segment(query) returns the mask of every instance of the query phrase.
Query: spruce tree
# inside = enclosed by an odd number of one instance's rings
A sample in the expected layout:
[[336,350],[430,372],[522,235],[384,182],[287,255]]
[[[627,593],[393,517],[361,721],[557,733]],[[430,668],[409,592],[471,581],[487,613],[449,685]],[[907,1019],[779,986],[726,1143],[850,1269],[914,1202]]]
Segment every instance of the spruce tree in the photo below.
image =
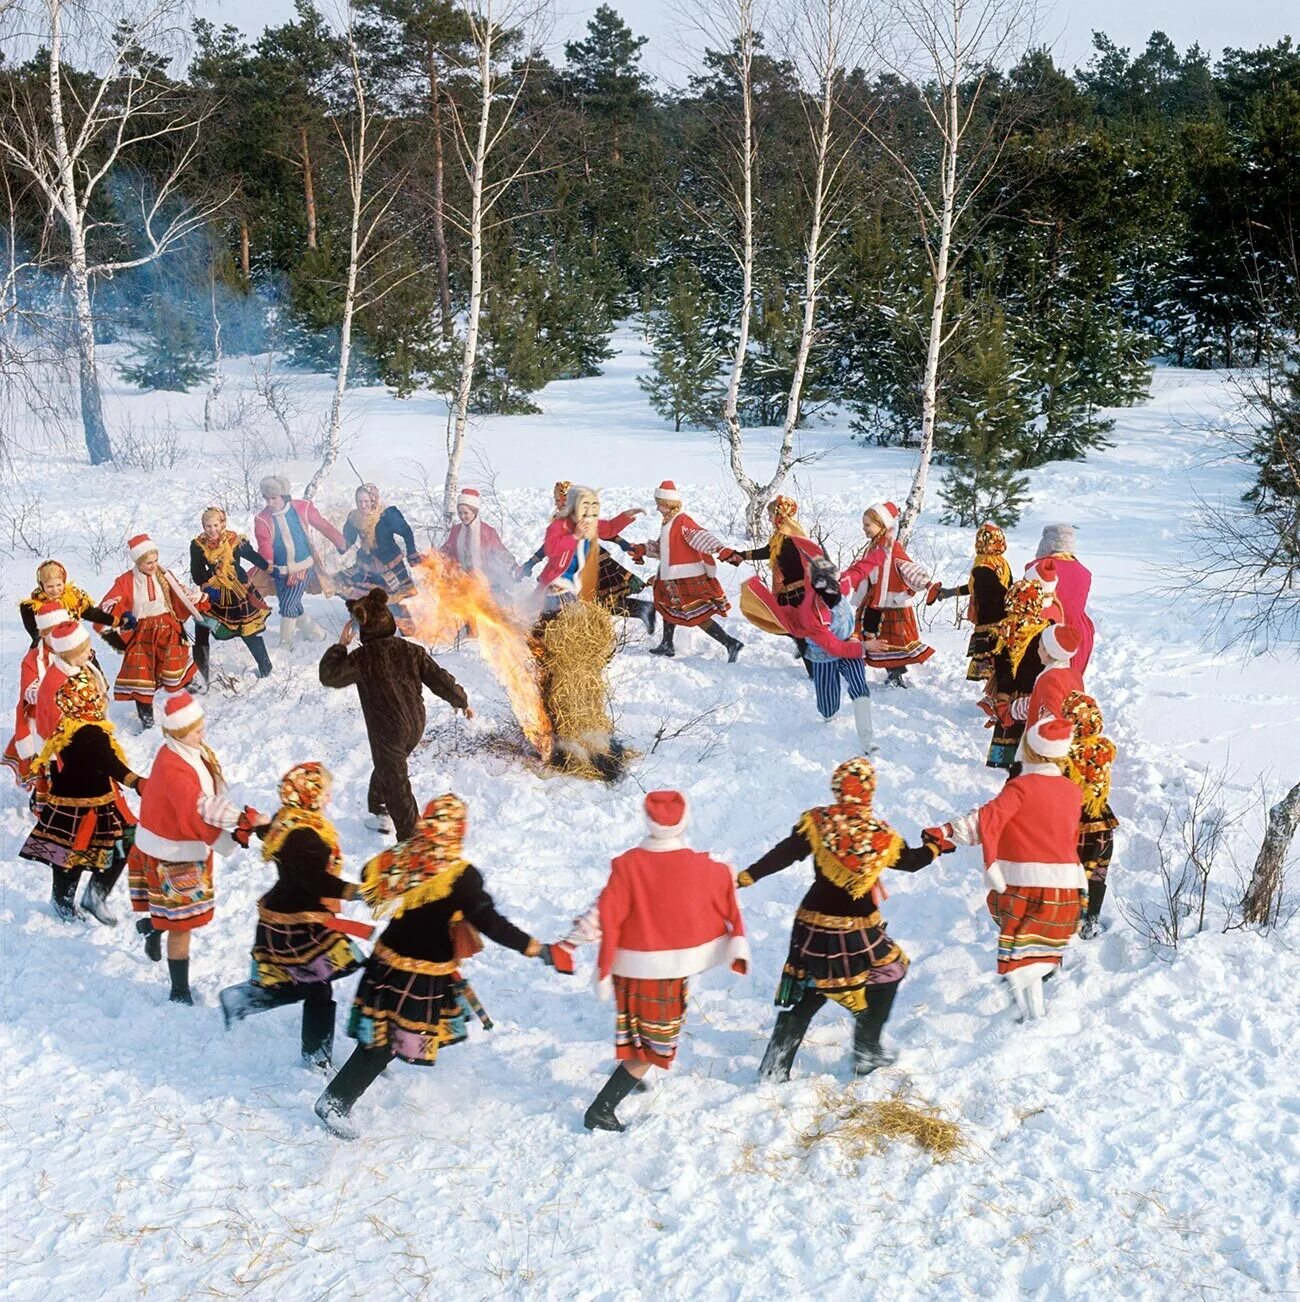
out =
[[209,378],[211,371],[206,335],[189,306],[160,288],[148,294],[143,304],[144,318],[148,323],[148,334],[133,347],[132,360],[119,367],[119,372],[126,381],[146,390],[185,392]]
[[683,258],[674,264],[663,303],[646,321],[652,347],[653,374],[637,379],[656,412],[680,431],[683,426],[708,427],[716,423],[722,400],[720,369],[723,355],[703,282],[693,264]]

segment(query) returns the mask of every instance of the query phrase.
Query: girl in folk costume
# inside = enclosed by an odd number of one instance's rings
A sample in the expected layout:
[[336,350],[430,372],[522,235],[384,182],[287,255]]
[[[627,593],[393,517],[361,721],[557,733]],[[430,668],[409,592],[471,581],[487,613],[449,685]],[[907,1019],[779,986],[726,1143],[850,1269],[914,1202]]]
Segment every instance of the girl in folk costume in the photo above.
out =
[[673,1064],[685,1019],[688,979],[724,962],[740,973],[747,972],[750,954],[730,867],[705,853],[688,848],[682,836],[687,818],[686,799],[675,790],[648,792],[644,805],[650,835],[639,845],[612,860],[609,880],[592,908],[575,923],[564,947],[598,941],[597,988],[602,998],[615,997],[615,1070],[585,1113],[584,1124],[588,1130],[625,1130],[614,1110],[655,1065],[666,1071]]
[[1062,718],[1046,718],[1027,729],[1024,767],[991,802],[924,834],[945,850],[955,844],[982,846],[989,911],[998,927],[997,970],[1007,980],[1022,1016],[1037,1018],[1043,1015],[1042,979],[1059,965],[1065,949],[1076,930],[1088,885],[1078,854],[1081,801],[1079,788],[1066,776],[1074,726]]
[[262,635],[270,609],[249,582],[244,563],[266,572],[270,566],[244,537],[227,528],[227,512],[213,505],[201,514],[201,533],[190,543],[190,571],[192,580],[208,600],[208,615],[216,627],[200,624],[195,630],[194,659],[206,686],[210,675],[210,639],[214,634],[219,642],[238,638],[245,643],[255,662],[260,678],[271,674],[272,666]]
[[149,729],[154,723],[153,701],[159,688],[173,693],[189,685],[198,671],[191,659],[185,639],[184,620],[192,615],[198,623],[203,617],[199,612],[206,598],[195,604],[160,565],[158,548],[146,533],[130,538],[128,545],[134,567],[118,577],[100,605],[118,620],[127,646],[114,686],[114,700],[135,702],[142,728]]
[[346,546],[356,545],[355,563],[333,576],[333,587],[344,599],[361,596],[379,586],[390,594],[395,615],[404,632],[415,631],[400,600],[413,596],[416,590],[411,570],[420,560],[412,529],[400,509],[394,505],[385,505],[376,484],[368,483],[358,487],[355,497],[356,506],[344,522],[343,536]]
[[1018,580],[1007,591],[1005,617],[999,626],[993,666],[980,706],[990,718],[989,726],[994,729],[986,762],[987,767],[1009,769],[1015,761],[1028,713],[1028,701],[1038,676],[1044,666],[1039,647],[1042,634],[1051,626],[1043,614],[1044,592],[1037,580]]
[[650,650],[652,655],[675,656],[674,637],[676,626],[699,627],[726,650],[729,664],[735,661],[743,645],[719,624],[717,617],[726,615],[731,607],[716,576],[713,556],[727,549],[722,540],[696,523],[682,508],[682,499],[673,482],[664,480],[655,491],[655,501],[663,523],[658,540],[634,548],[632,555],[639,562],[646,554],[658,560],[658,573],[654,583],[654,604],[662,619],[662,641]]
[[288,480],[281,474],[262,478],[260,489],[267,505],[254,519],[254,537],[257,549],[270,566],[281,619],[281,646],[292,647],[300,626],[305,636],[320,637],[323,631],[304,613],[303,599],[313,575],[320,584],[319,561],[308,530],[313,528],[326,537],[341,554],[348,549],[344,537],[307,499],[291,499]]
[[146,954],[156,962],[161,956],[161,933],[166,933],[171,1002],[193,1004],[189,983],[189,961],[192,932],[210,923],[214,913],[213,851],[228,855],[238,845],[247,847],[252,830],[265,821],[255,810],[246,807],[242,812],[230,802],[220,764],[204,738],[204,711],[188,693],[181,692],[168,699],[162,721],[164,741],[154,760],[142,798],[137,831],[128,862],[133,910],[150,915],[137,921],[137,931],[144,937]]
[[807,634],[807,662],[810,666],[818,711],[827,722],[839,711],[842,683],[852,703],[858,741],[863,755],[876,752],[872,725],[869,686],[866,680],[862,643],[854,633],[854,613],[847,599],[843,596],[835,566],[826,557],[812,560],[810,567],[811,597],[804,607],[810,617],[802,624]]
[[651,601],[630,596],[633,582],[639,591],[644,585],[615,561],[601,546],[602,540],[615,540],[644,510],[637,507],[608,519],[600,518],[600,498],[594,489],[573,484],[567,491],[563,513],[556,516],[548,526],[542,545],[545,561],[538,583],[543,594],[572,592],[582,601],[599,601],[616,615],[640,618],[648,632],[654,631],[655,609]]
[[[1028,698],[1019,697],[1011,703],[1010,712],[1013,718],[1030,725],[1045,717],[1064,717],[1063,702],[1072,693],[1082,691],[1083,682],[1071,662],[1079,650],[1080,640],[1078,634],[1071,629],[1058,624],[1051,624],[1039,635],[1038,656],[1042,666]],[[1023,736],[1016,758],[1024,758],[1024,741]]]
[[1012,581],[1011,569],[1005,555],[1007,545],[1004,531],[993,522],[985,522],[976,530],[975,555],[967,582],[960,586],[947,588],[932,584],[927,593],[927,605],[956,596],[968,597],[966,616],[974,626],[967,647],[969,662],[966,676],[969,681],[986,682],[992,673],[998,626],[1006,614],[1005,605],[1007,591]]
[[854,758],[837,766],[830,782],[835,803],[805,811],[789,835],[737,876],[737,885],[744,888],[811,856],[815,878],[797,908],[787,957],[774,1002],[781,1010],[760,1068],[760,1079],[788,1081],[791,1067],[813,1017],[829,999],[843,1006],[854,1018],[854,1076],[863,1076],[895,1060],[881,1045],[881,1035],[910,959],[889,936],[879,906],[887,896],[881,878],[887,869],[913,873],[931,864],[942,851],[936,841],[909,848],[900,834],[873,813],[877,771],[867,758]]
[[1112,766],[1116,756],[1115,744],[1102,734],[1103,717],[1095,698],[1082,692],[1072,692],[1063,702],[1061,715],[1075,726],[1066,774],[1081,791],[1083,806],[1078,846],[1079,854],[1088,882],[1088,902],[1079,933],[1082,939],[1091,939],[1102,931],[1100,915],[1107,888],[1107,879],[1114,848],[1114,833],[1119,824],[1109,803]]
[[[42,562],[36,570],[36,585],[31,594],[19,603],[20,617],[34,647],[38,645],[40,634],[36,615],[48,603],[57,603],[65,613],[61,622],[75,622],[83,618],[98,626],[116,627],[116,621],[110,613],[93,604],[88,593],[68,581],[66,568],[59,561],[50,559]],[[121,643],[105,634],[105,640],[117,650],[123,650]]]
[[1086,609],[1092,580],[1091,572],[1075,556],[1075,529],[1067,523],[1045,526],[1035,557],[1026,568],[1025,576],[1045,579],[1048,574],[1054,575],[1056,600],[1062,612],[1061,621],[1080,636],[1080,649],[1075,659],[1075,667],[1081,675],[1085,675],[1095,642],[1095,627]]
[[107,699],[109,689],[107,682],[94,658],[89,631],[83,623],[61,623],[49,631],[47,642],[50,654],[37,694],[33,724],[38,751],[56,733],[63,716],[57,697],[65,681],[83,669],[94,676],[100,684]]
[[41,604],[34,617],[34,623],[39,639],[25,654],[20,664],[19,692],[15,718],[15,731],[5,748],[1,762],[11,768],[19,785],[28,786],[34,779],[31,766],[42,745],[36,726],[36,711],[42,681],[48,671],[52,653],[48,644],[49,636],[55,628],[69,621],[65,606],[55,600]]
[[316,1102],[314,1111],[330,1132],[343,1139],[355,1139],[359,1132],[351,1117],[352,1107],[394,1057],[418,1066],[434,1066],[441,1048],[466,1040],[469,1015],[476,1011],[488,1028],[491,1024],[459,970],[463,961],[482,948],[479,930],[499,945],[551,965],[568,958],[527,935],[498,913],[479,870],[462,857],[468,810],[460,798],[449,792],[426,805],[413,837],[371,859],[364,868],[358,893],[376,916],[391,918],[368,960],[354,999],[347,1032],[358,1046]]
[[52,871],[52,907],[59,918],[68,922],[76,917],[75,891],[83,870],[90,873],[80,906],[104,925],[113,926],[117,920],[108,907],[108,897],[125,864],[130,831],[135,821],[125,803],[118,784],[144,791],[144,781],[130,769],[107,719],[107,693],[101,676],[86,665],[64,680],[56,694],[61,720],[33,764],[48,777],[48,787],[41,798],[37,824],[19,851],[21,857],[48,864]]
[[451,529],[441,551],[464,570],[483,574],[492,587],[499,589],[511,580],[517,568],[516,560],[503,543],[497,531],[481,518],[481,493],[473,487],[461,489],[456,502],[457,522]]
[[853,595],[866,648],[866,664],[887,670],[887,682],[904,687],[907,666],[926,662],[935,652],[920,641],[914,604],[917,593],[930,587],[932,577],[910,557],[896,536],[899,507],[886,500],[869,507],[863,516],[863,527],[868,539],[868,551],[850,566],[842,577],[843,589]]
[[258,920],[252,950],[251,980],[220,991],[220,1001],[227,1029],[250,1014],[302,1002],[301,1049],[304,1066],[325,1069],[332,1065],[335,1013],[331,984],[360,968],[365,958],[350,935],[369,936],[371,927],[337,917],[341,901],[355,897],[356,885],[341,878],[342,858],[337,833],[323,812],[331,793],[332,775],[318,762],[295,765],[279,782],[281,807],[268,827],[257,830],[263,841],[262,858],[275,865],[279,880],[258,902]]

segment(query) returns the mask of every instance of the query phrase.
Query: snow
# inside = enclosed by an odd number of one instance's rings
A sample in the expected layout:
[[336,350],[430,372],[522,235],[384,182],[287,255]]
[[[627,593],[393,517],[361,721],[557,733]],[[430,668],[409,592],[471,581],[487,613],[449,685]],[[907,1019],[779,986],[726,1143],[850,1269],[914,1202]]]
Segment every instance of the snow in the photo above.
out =
[[[1300,1060],[1294,1026],[1298,931],[1219,930],[1239,885],[1226,865],[1211,886],[1210,927],[1172,952],[1152,950],[1124,916],[1161,898],[1155,838],[1187,788],[1227,763],[1226,803],[1246,810],[1229,847],[1247,867],[1260,834],[1259,783],[1276,793],[1300,771],[1300,692],[1293,660],[1217,653],[1189,596],[1171,591],[1198,499],[1240,494],[1246,477],[1213,430],[1239,418],[1227,375],[1159,369],[1148,402],[1118,415],[1114,449],[1033,473],[1033,503],[1011,541],[1018,570],[1046,522],[1072,520],[1093,573],[1098,649],[1090,679],[1120,750],[1113,800],[1122,824],[1103,937],[1073,944],[1039,1025],[1016,1027],[993,974],[993,940],[970,850],[893,884],[885,916],[913,961],[887,1032],[899,1063],[856,1085],[849,1078],[850,1021],[833,1006],[818,1015],[788,1085],[755,1083],[792,914],[809,870],[796,866],[741,895],[756,958],[748,978],[716,972],[694,982],[682,1058],[648,1095],[624,1103],[626,1135],[586,1134],[580,1116],[612,1066],[612,1013],[589,989],[590,950],[570,980],[489,944],[469,973],[497,1028],[445,1052],[432,1072],[395,1064],[356,1107],[363,1138],[346,1146],[319,1130],[310,1107],[323,1082],[298,1065],[296,1011],[272,1012],[224,1033],[215,993],[245,975],[256,900],[271,874],[251,853],[218,862],[218,918],[194,938],[192,976],[201,1007],[168,1006],[163,969],[144,960],[131,927],[59,926],[49,912],[46,871],[16,857],[31,820],[17,791],[4,793],[0,976],[6,1297],[238,1296],[805,1297],[1134,1297],[1295,1291]],[[612,667],[620,735],[646,754],[617,788],[544,775],[509,754],[509,711],[471,644],[437,656],[467,686],[477,717],[464,723],[431,699],[429,737],[411,765],[418,798],[454,788],[471,806],[469,849],[504,913],[541,938],[556,937],[599,890],[610,856],[639,837],[641,790],[676,785],[690,794],[692,841],[742,867],[784,834],[804,807],[825,801],[830,768],[854,749],[851,712],[823,726],[802,671],[785,646],[732,619],[747,646],[734,667],[700,634],[679,635],[676,661],[650,660],[638,629]],[[520,557],[540,541],[555,478],[601,485],[609,511],[650,503],[653,484],[673,477],[699,520],[736,536],[744,514],[709,435],[665,430],[634,383],[647,361],[625,331],[603,378],[550,385],[535,416],[483,420],[473,431],[465,481],[496,476],[491,516]],[[278,653],[274,677],[258,683],[243,647],[218,644],[208,732],[238,795],[266,811],[289,764],[317,757],[336,773],[335,815],[351,876],[381,842],[361,825],[369,763],[355,694],[319,688],[312,645]],[[81,551],[87,518],[120,535],[147,526],[177,572],[216,482],[229,472],[229,435],[202,435],[202,395],[142,395],[118,389],[108,396],[108,420],[175,421],[190,454],[170,473],[88,469],[74,450],[25,454],[15,466],[44,497],[47,546],[97,598],[124,564],[111,556],[97,575]],[[906,692],[874,690],[882,812],[908,836],[996,791],[949,604],[926,632],[939,651]],[[846,557],[859,544],[862,505],[906,490],[911,454],[852,445],[841,426],[807,435],[820,460],[802,468],[793,493]],[[348,394],[351,458],[417,519],[413,462],[441,480],[445,408],[361,389]],[[831,1138],[804,1145],[831,1100],[896,1093],[935,1104],[962,1126],[968,1148],[938,1165],[906,1140],[855,1158]],[[958,582],[971,540],[928,516],[914,550]],[[112,711],[135,767],[146,768],[159,739],[137,735],[129,706]],[[7,617],[0,693],[12,701],[23,640]],[[31,587],[33,557],[4,561],[4,609]],[[345,465],[320,500],[339,519],[353,491]],[[342,611],[316,597],[307,609],[334,630]],[[307,382],[323,411],[329,377]],[[226,400],[249,381],[233,367]],[[297,487],[313,467],[287,466]]]

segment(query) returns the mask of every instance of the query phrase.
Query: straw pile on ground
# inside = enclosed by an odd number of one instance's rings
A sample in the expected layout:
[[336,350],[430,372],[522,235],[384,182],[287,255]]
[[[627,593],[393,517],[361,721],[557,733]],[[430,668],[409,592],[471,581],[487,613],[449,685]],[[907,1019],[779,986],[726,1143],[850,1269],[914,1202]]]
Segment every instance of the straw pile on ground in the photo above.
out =
[[822,1093],[819,1114],[813,1125],[799,1139],[800,1147],[807,1151],[823,1140],[833,1139],[852,1160],[879,1153],[892,1142],[901,1138],[910,1139],[940,1162],[950,1159],[965,1147],[966,1141],[958,1124],[944,1116],[940,1110],[922,1102],[910,1101],[900,1092],[885,1100],[864,1100],[827,1088]]

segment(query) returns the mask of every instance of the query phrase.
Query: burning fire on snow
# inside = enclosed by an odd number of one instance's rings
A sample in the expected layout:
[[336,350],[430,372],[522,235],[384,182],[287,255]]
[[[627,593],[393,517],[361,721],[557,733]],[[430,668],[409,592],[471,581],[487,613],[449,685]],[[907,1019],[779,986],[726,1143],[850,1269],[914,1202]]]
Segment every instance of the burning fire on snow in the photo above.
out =
[[513,614],[500,607],[483,575],[463,570],[440,552],[430,551],[414,570],[418,595],[402,600],[414,623],[418,639],[435,645],[451,643],[460,629],[468,625],[473,628],[481,654],[506,692],[513,712],[527,738],[546,762],[550,760],[553,747],[553,727],[542,702],[538,667],[529,647],[528,632]]

